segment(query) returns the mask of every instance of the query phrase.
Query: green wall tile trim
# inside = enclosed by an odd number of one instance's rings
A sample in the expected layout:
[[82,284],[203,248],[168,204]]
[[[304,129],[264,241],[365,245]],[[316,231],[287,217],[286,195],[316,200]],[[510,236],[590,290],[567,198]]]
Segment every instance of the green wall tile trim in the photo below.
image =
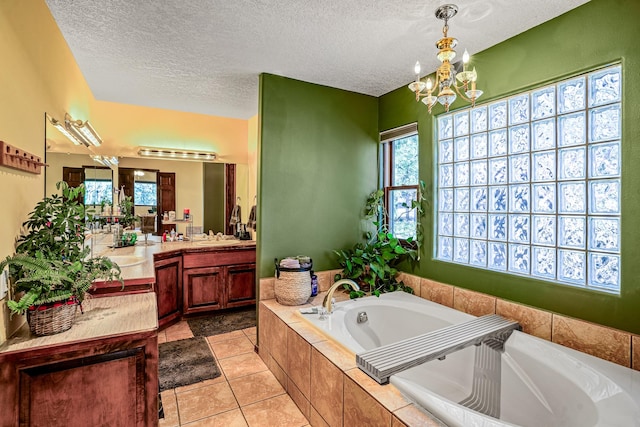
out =
[[[544,83],[561,79],[606,64],[621,61],[623,68],[623,116],[624,124],[622,146],[622,287],[620,296],[539,281],[432,260],[433,228],[425,227],[425,253],[418,267],[404,269],[420,276],[485,293],[551,311],[640,334],[640,215],[640,169],[635,164],[640,157],[640,78],[640,52],[636,46],[640,37],[640,3],[621,0],[594,0],[584,5],[489,49],[474,55],[472,60],[480,76],[479,87],[485,91],[482,102],[506,96]],[[402,87],[379,98],[379,130],[385,130],[418,120],[420,141],[420,175],[427,185],[427,197],[433,201],[434,180],[433,161],[433,122],[422,103],[416,104],[414,94]],[[429,206],[423,224],[433,224],[433,207]],[[453,106],[466,106],[462,101]]]
[[350,247],[362,237],[361,214],[367,194],[377,187],[378,128],[378,99],[373,97],[269,74],[260,76],[259,171],[258,254],[260,278],[274,275],[273,259],[302,254],[312,257],[316,271],[336,268],[336,260],[331,250]]

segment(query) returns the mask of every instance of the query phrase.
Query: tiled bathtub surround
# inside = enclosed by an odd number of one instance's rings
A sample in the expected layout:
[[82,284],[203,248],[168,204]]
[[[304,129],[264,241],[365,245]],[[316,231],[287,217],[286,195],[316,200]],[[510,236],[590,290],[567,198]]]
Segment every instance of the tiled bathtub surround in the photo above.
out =
[[[495,313],[517,321],[522,325],[524,332],[565,346],[640,371],[640,336],[626,332],[549,312],[487,295],[401,272],[399,278],[414,289],[415,295],[464,312],[478,316]],[[262,301],[274,298],[274,278],[260,280],[260,292]],[[326,290],[332,282],[334,274],[341,270],[331,270],[318,273],[321,290]]]
[[399,278],[407,283],[414,283],[419,279],[420,293],[416,292],[420,297],[478,316],[494,313],[519,322],[524,332],[553,342],[640,371],[640,337],[623,331],[564,316],[505,300],[485,294],[472,291],[401,272]]
[[[395,427],[415,425],[426,426],[442,426],[438,421],[406,400],[393,385],[380,386],[357,368],[354,355],[311,326],[296,312],[301,306],[290,307],[282,306],[272,299],[260,301],[259,310],[259,333],[260,355],[269,368],[313,426],[349,426],[358,425]],[[323,293],[311,301],[313,305],[321,304]]]

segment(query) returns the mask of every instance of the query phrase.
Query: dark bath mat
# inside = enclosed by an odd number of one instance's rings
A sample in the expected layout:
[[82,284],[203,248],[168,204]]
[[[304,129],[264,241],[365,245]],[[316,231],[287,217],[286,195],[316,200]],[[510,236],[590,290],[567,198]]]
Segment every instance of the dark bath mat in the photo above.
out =
[[221,375],[219,369],[216,364],[211,351],[205,338],[200,337],[186,339],[159,344],[159,372],[160,392],[182,386],[188,385],[206,380],[215,378]]
[[194,336],[211,336],[256,326],[256,310],[255,305],[247,308],[225,313],[218,313],[208,316],[186,319]]

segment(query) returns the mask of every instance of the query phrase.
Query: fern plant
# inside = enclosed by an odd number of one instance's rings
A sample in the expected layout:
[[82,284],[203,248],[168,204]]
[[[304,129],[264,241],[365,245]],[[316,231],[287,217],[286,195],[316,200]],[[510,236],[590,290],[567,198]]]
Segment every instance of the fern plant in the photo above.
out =
[[90,257],[90,248],[84,245],[84,232],[85,206],[77,201],[84,197],[84,186],[73,188],[62,182],[55,184],[62,194],[53,195],[40,201],[23,224],[25,230],[17,240],[16,254],[0,261],[0,272],[8,265],[12,288],[12,296],[19,299],[8,301],[7,305],[12,313],[23,313],[32,307],[73,299],[79,303],[83,301],[86,293],[92,286],[94,281],[100,279],[107,281],[122,281],[119,267],[106,257]]

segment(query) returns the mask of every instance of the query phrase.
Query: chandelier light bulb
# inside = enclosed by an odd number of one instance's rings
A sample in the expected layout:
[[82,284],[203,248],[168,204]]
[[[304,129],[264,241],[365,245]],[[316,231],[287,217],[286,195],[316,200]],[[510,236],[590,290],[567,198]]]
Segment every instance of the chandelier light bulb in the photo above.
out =
[[414,67],[414,73],[419,76],[421,69],[421,67],[419,61],[417,61]]
[[429,92],[430,91],[433,89],[433,83],[431,79],[432,78],[428,78],[426,84],[426,88]]
[[467,50],[465,49],[463,56],[463,62],[465,65],[468,64],[470,57],[470,56]]

